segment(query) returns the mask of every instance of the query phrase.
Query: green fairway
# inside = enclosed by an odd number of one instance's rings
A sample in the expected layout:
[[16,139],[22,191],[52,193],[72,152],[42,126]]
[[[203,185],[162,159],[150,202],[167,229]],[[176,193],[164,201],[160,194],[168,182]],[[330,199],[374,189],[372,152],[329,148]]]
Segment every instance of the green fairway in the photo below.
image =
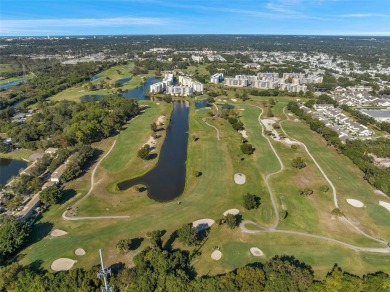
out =
[[[180,197],[170,202],[158,203],[148,198],[146,192],[139,193],[133,188],[119,192],[115,186],[120,181],[141,175],[154,167],[159,158],[144,162],[136,154],[152,133],[150,124],[157,121],[159,116],[166,115],[166,128],[172,109],[172,104],[141,101],[150,107],[129,123],[119,135],[103,141],[96,146],[106,154],[116,140],[115,147],[96,170],[94,190],[91,195],[78,203],[78,216],[95,216],[128,215],[130,219],[109,219],[74,221],[61,220],[61,213],[89,191],[92,168],[81,178],[66,184],[67,188],[76,190],[76,195],[63,205],[53,207],[43,215],[38,224],[49,221],[54,223],[53,228],[63,229],[70,234],[57,238],[46,237],[30,246],[22,252],[22,264],[42,260],[44,268],[49,268],[52,261],[60,257],[67,257],[78,260],[76,267],[89,267],[98,263],[98,248],[104,248],[108,258],[107,265],[121,261],[130,266],[134,251],[123,256],[115,248],[117,241],[126,238],[145,238],[140,249],[150,244],[145,237],[146,232],[157,229],[166,230],[163,240],[167,241],[171,234],[185,223],[204,218],[219,220],[227,209],[238,208],[244,220],[251,220],[263,227],[272,226],[275,216],[269,194],[264,181],[266,176],[279,170],[280,165],[267,140],[261,134],[262,129],[258,121],[261,110],[257,107],[270,98],[257,98],[252,101],[234,103],[246,130],[247,139],[256,149],[253,155],[243,155],[240,149],[242,135],[234,130],[227,120],[209,115],[210,109],[195,109],[190,99],[189,133],[185,190]],[[336,263],[350,272],[360,274],[381,270],[389,272],[389,254],[380,254],[357,252],[327,240],[277,233],[245,234],[240,229],[230,230],[224,225],[218,227],[216,223],[193,263],[200,275],[222,273],[255,261],[263,262],[278,254],[293,255],[302,261],[313,266],[317,277],[323,277]],[[280,221],[278,229],[301,231],[326,236],[357,245],[379,247],[380,245],[352,231],[330,213],[333,208],[333,197],[331,191],[323,193],[318,189],[327,182],[303,148],[294,149],[279,142],[271,141],[285,167],[284,171],[271,177],[269,182],[275,195],[279,211],[288,210],[288,217]],[[346,158],[327,146],[317,134],[312,132],[304,123],[291,121],[283,122],[283,127],[288,134],[304,142],[336,186],[341,207],[348,217],[368,233],[383,238],[390,238],[388,215],[383,207],[378,206],[372,189],[361,177],[360,171]],[[242,207],[242,196],[249,192],[262,198],[258,209],[248,211]],[[282,109],[291,98],[280,97],[273,110],[277,118],[285,119]],[[368,206],[363,209],[354,208],[346,203],[344,199],[352,197],[361,200]],[[300,170],[291,167],[291,159],[300,155],[308,165]],[[219,262],[211,260],[210,255],[215,245],[221,246],[223,257]],[[257,246],[265,253],[265,257],[255,258],[248,253],[251,246]],[[235,184],[233,178],[235,173],[246,174],[246,183],[242,185]],[[314,190],[314,194],[308,197],[299,196],[298,190],[307,186]],[[76,258],[73,253],[76,248],[84,248],[87,252],[86,256]],[[157,140],[156,152],[160,151],[166,131],[162,131],[162,137]],[[217,97],[222,102],[234,96],[232,91],[228,91],[228,97]],[[219,130],[220,140],[216,138],[216,129],[207,125],[205,121]],[[194,171],[203,172],[200,177],[193,176]],[[248,229],[255,230],[255,226],[248,224]],[[174,247],[183,247],[175,241]]]

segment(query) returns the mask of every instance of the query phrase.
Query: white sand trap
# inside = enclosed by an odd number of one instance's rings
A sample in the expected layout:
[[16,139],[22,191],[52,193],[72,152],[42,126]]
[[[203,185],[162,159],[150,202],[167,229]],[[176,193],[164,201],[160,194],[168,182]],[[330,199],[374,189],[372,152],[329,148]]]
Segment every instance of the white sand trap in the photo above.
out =
[[242,130],[238,131],[242,136],[244,138],[248,138],[248,136],[246,132],[246,130]]
[[70,270],[77,261],[67,258],[59,258],[52,263],[51,268],[52,270],[57,271],[65,271]]
[[211,258],[214,260],[220,260],[222,256],[222,255],[221,251],[217,250],[216,250],[211,254]]
[[246,109],[239,109],[240,111],[244,111]]
[[79,248],[77,249],[76,249],[74,253],[79,256],[82,256],[86,254],[86,251],[84,249],[80,248]]
[[234,179],[235,183],[240,185],[244,184],[246,180],[246,176],[244,174],[240,173],[237,173],[234,175]]
[[208,218],[204,219],[197,220],[192,223],[193,225],[193,227],[197,228],[198,231],[200,231],[208,228],[212,226],[215,222],[213,219],[206,219]]
[[237,99],[232,98],[231,100],[234,102],[237,102]]
[[387,195],[380,190],[374,190],[374,193],[378,195],[382,195],[385,196]]
[[159,117],[156,123],[157,125],[164,124],[165,118],[165,116],[163,115]]
[[237,209],[230,209],[226,211],[222,214],[225,216],[229,215],[227,214],[238,215],[240,211]]
[[353,207],[360,208],[364,207],[364,203],[358,200],[352,199],[346,199],[347,203],[353,206]]
[[253,256],[258,256],[256,257],[264,256],[264,254],[260,249],[256,247],[252,247],[251,249],[250,247],[250,251]]
[[383,201],[379,201],[379,205],[385,208],[390,212],[390,203],[385,202]]
[[66,233],[68,232],[58,229],[56,229],[52,231],[50,235],[53,237],[56,237],[63,236],[69,233]]

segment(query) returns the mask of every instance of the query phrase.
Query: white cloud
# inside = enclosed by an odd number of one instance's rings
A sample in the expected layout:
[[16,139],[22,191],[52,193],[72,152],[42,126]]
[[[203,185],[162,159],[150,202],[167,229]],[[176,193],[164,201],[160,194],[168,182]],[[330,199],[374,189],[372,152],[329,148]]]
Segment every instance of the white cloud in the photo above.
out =
[[366,13],[357,13],[353,14],[345,14],[339,15],[340,17],[355,18],[373,17],[390,17],[390,15],[382,14]]
[[0,20],[0,34],[5,34],[36,31],[49,31],[53,28],[80,27],[114,27],[143,26],[164,25],[168,25],[174,22],[169,19],[165,18],[148,18],[126,17],[117,17],[115,18],[108,18],[96,19],[92,18],[74,19],[70,18],[56,19],[31,19],[9,20]]

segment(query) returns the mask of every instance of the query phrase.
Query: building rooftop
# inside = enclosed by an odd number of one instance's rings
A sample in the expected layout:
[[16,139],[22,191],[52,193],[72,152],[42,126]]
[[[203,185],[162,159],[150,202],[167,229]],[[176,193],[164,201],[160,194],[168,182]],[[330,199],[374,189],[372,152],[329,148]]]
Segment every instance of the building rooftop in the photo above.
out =
[[360,111],[372,117],[377,118],[390,118],[390,109],[361,109]]

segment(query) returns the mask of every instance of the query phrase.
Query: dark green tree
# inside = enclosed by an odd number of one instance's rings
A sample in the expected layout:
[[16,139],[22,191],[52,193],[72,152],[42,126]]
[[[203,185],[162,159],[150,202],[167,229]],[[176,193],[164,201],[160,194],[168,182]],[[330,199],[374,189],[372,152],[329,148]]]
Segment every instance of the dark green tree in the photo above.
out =
[[25,222],[21,222],[17,221],[14,217],[10,216],[2,216],[0,219],[0,255],[4,257],[14,252],[18,248],[22,245],[29,235],[30,233],[30,226]]
[[158,128],[156,123],[154,121],[151,125],[151,128],[153,132],[157,132]]
[[293,159],[291,163],[291,166],[298,169],[302,169],[302,168],[306,167],[306,164],[301,157],[297,157]]
[[251,145],[253,144],[245,143],[241,145],[240,148],[243,154],[252,155],[255,150],[255,148]]
[[226,223],[229,228],[232,229],[236,228],[239,222],[239,218],[238,215],[229,214],[225,216]]
[[61,189],[60,189],[56,186],[50,186],[41,191],[41,192],[39,196],[41,202],[48,207],[52,205],[57,204],[58,202],[61,198],[63,194]]
[[144,160],[148,160],[150,157],[151,148],[150,147],[148,144],[145,144],[138,152],[138,157],[139,157]]
[[183,243],[190,246],[192,245],[196,245],[198,242],[197,229],[191,225],[193,224],[191,223],[187,223],[189,224],[185,224],[179,229],[178,230],[178,240]]
[[259,204],[259,198],[257,196],[253,194],[247,193],[247,194],[243,196],[243,205],[245,209],[249,210],[253,209],[258,208]]

